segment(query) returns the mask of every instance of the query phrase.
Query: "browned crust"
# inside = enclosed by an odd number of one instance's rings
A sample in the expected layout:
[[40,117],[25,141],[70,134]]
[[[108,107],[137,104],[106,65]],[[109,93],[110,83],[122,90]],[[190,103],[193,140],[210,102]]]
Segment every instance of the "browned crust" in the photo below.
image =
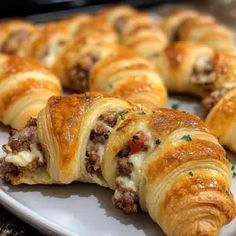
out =
[[161,109],[156,109],[153,113],[152,119],[151,121],[152,125],[154,128],[157,135],[158,136],[165,135],[169,134],[174,131],[181,128],[189,128],[201,130],[207,133],[210,133],[203,121],[198,117],[194,115],[184,112],[177,111],[165,108],[159,108]]
[[48,108],[51,119],[52,128],[54,135],[56,138],[58,143],[60,143],[60,149],[61,155],[62,165],[69,165],[74,157],[74,153],[76,152],[76,148],[81,128],[87,128],[85,127],[81,127],[80,125],[84,115],[88,110],[93,103],[100,98],[105,97],[101,93],[92,92],[79,95],[73,95],[65,97],[57,97],[55,96],[50,98],[48,102]]
[[3,64],[5,66],[1,66],[0,77],[0,81],[4,79],[6,79],[10,76],[15,74],[20,73],[31,71],[41,72],[46,73],[50,73],[41,63],[33,59],[29,58],[23,58],[15,56],[9,56]]
[[60,94],[60,88],[56,85],[48,81],[39,81],[35,80],[32,78],[28,78],[28,79],[24,81],[19,83],[15,88],[9,90],[4,96],[1,100],[2,109],[5,110],[14,103],[14,102],[28,94],[42,90],[45,90],[54,92],[56,94]]
[[[221,200],[215,199],[207,199],[195,203],[198,206],[202,204],[204,205],[208,205],[219,210],[226,218],[224,224],[228,223],[234,218],[236,214],[236,210],[233,196],[225,182],[220,179],[215,178],[211,177],[195,176],[187,176],[189,177],[179,179],[173,184],[171,188],[166,194],[165,199],[163,203],[163,207],[165,208],[173,206],[176,206],[178,210],[178,205],[181,201],[187,197],[197,196],[203,192],[214,192],[210,195],[213,197],[217,196],[216,193],[222,197]],[[222,202],[222,199],[225,199],[225,202]]]
[[148,170],[147,174],[149,183],[155,182],[156,178],[160,178],[164,176],[172,171],[182,164],[190,161],[207,160],[216,160],[221,162],[228,167],[229,161],[225,157],[225,151],[221,146],[205,140],[194,139],[194,140],[185,143],[175,148],[170,150],[161,156],[149,162],[148,166]]

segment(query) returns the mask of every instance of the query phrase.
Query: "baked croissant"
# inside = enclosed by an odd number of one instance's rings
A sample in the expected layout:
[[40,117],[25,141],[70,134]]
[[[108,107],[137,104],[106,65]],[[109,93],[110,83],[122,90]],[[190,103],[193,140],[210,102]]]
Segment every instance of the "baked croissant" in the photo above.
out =
[[147,59],[152,62],[158,57],[160,52],[167,44],[167,40],[163,32],[153,20],[151,17],[136,10],[128,6],[118,6],[105,9],[99,13],[97,17],[102,19],[115,29],[120,37],[120,43],[134,50]]
[[174,92],[189,93],[194,94],[203,98],[207,95],[213,90],[214,84],[214,75],[213,77],[214,69],[213,58],[214,54],[213,50],[207,46],[193,43],[189,42],[178,42],[167,47],[160,55],[156,61],[156,67],[164,81],[164,83],[170,91]]
[[226,146],[232,151],[236,152],[236,144],[235,140],[236,126],[236,76],[235,72],[236,70],[236,53],[217,53],[214,58],[216,83],[215,89],[212,93],[205,97],[203,101],[203,105],[210,111],[206,119],[207,124],[215,133],[219,140],[221,144]]
[[30,36],[26,42],[20,46],[17,54],[21,56],[25,56],[34,58],[40,61],[48,67],[51,67],[54,63],[58,55],[67,44],[71,39],[72,41],[72,36],[69,28],[66,27],[65,24],[61,24],[56,22],[50,22],[40,27],[35,33]]
[[50,72],[42,65],[38,62],[28,58],[22,58],[14,56],[9,56],[0,54],[0,120],[3,124],[8,125],[16,129],[20,129],[24,127],[28,120],[32,117],[36,117],[41,109],[46,105],[48,98],[54,95],[60,95],[61,89],[59,81],[55,75]]
[[165,104],[167,95],[165,89],[159,76],[148,62],[134,52],[126,48],[105,41],[102,35],[96,34],[90,32],[79,36],[69,47],[67,47],[55,63],[53,70],[59,78],[61,78],[63,85],[81,92],[87,91],[89,89],[91,90],[102,91],[114,96],[125,98],[132,102],[152,107],[162,106]]
[[207,125],[211,128],[219,139],[220,143],[226,146],[232,151],[236,152],[236,145],[234,137],[235,133],[235,119],[236,115],[235,104],[236,74],[235,76],[236,66],[236,54],[229,52],[218,52],[214,53],[209,47],[202,45],[186,42],[179,42],[167,47],[165,51],[163,51],[157,60],[156,65],[159,72],[169,90],[175,92],[182,92],[197,95],[203,98],[202,103],[209,112],[206,121]]
[[28,21],[19,19],[14,19],[16,20],[1,21],[0,24],[0,52],[3,53],[12,54],[16,54],[20,46],[37,28],[34,24]]
[[74,181],[90,182],[111,188],[115,191],[112,200],[115,206],[122,209],[126,213],[135,213],[140,209],[148,212],[153,220],[158,223],[165,233],[170,236],[199,235],[217,235],[222,226],[232,220],[235,216],[236,208],[230,188],[231,180],[231,174],[228,161],[225,156],[225,151],[199,118],[187,113],[165,109],[145,110],[120,99],[108,97],[98,93],[87,93],[85,94],[50,98],[47,105],[40,113],[37,120],[31,120],[24,129],[10,133],[9,142],[4,147],[6,155],[1,161],[1,177],[15,185],[23,183],[30,184],[68,184]]
[[78,35],[93,31],[97,33],[103,34],[103,36],[108,38],[112,41],[116,42],[116,34],[102,23],[92,20],[89,16],[83,15],[78,15],[73,17],[69,18],[56,22],[50,22],[45,24],[34,34],[29,38],[28,42],[26,42],[19,48],[18,55],[32,57],[38,59],[48,67],[53,67],[57,60],[57,59],[63,51]]
[[173,13],[166,17],[160,22],[160,26],[166,34],[170,41],[170,42],[177,41],[188,41],[205,44],[217,51],[226,50],[234,50],[234,40],[233,35],[229,29],[225,26],[215,21],[214,17],[194,11],[190,10],[183,10],[179,11]]

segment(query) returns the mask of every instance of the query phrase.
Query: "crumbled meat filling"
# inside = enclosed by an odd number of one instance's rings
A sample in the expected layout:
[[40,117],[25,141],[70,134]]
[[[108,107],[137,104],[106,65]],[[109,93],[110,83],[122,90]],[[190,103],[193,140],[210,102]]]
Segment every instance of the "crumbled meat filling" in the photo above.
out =
[[115,112],[107,112],[99,117],[95,128],[91,130],[90,135],[89,141],[87,147],[85,161],[86,168],[87,172],[93,175],[101,176],[102,175],[101,166],[101,160],[104,150],[104,145],[107,140],[112,129],[116,124],[118,116],[119,115]]
[[45,161],[43,155],[42,148],[39,142],[37,134],[37,120],[32,118],[23,129],[18,131],[18,130],[11,129],[9,133],[10,136],[8,140],[8,144],[7,145],[3,145],[3,149],[6,154],[8,155],[12,154],[16,154],[22,151],[38,152],[37,153],[39,156],[27,165],[28,166],[23,167],[17,166],[10,162],[6,161],[7,156],[4,156],[6,157],[0,159],[0,178],[4,178],[6,180],[10,180],[11,177],[17,176],[21,173],[23,169],[35,170],[37,169],[45,166]]
[[94,54],[90,54],[84,58],[70,69],[68,73],[69,75],[69,79],[74,87],[77,91],[82,92],[88,91],[89,87],[89,81],[90,73],[92,69],[95,64],[99,59],[99,56]]
[[139,199],[137,193],[131,190],[128,190],[120,185],[118,185],[112,198],[112,201],[115,206],[123,210],[125,214],[130,214],[138,212],[139,208]]
[[11,54],[15,54],[17,51],[20,43],[27,39],[27,38],[30,34],[31,33],[25,30],[21,29],[22,30],[18,30],[10,34],[8,38],[5,41],[2,46],[1,51],[4,53]]
[[112,201],[115,206],[121,209],[127,214],[137,213],[139,209],[139,200],[137,192],[127,186],[125,188],[125,183],[122,179],[123,176],[126,180],[127,177],[129,181],[133,177],[131,177],[134,167],[133,163],[130,160],[130,158],[135,158],[131,155],[137,154],[141,152],[146,152],[149,148],[149,146],[145,144],[147,140],[147,137],[142,133],[144,132],[137,132],[133,137],[129,144],[117,154],[118,159],[117,162],[119,174],[116,181],[116,189],[114,194],[112,198]]
[[208,111],[214,107],[223,96],[231,90],[233,89],[231,88],[227,88],[226,87],[219,89],[220,90],[213,91],[210,95],[203,99],[202,103],[206,110]]
[[209,85],[214,83],[215,81],[215,77],[213,72],[214,70],[214,65],[210,57],[202,57],[198,59],[193,69],[193,71],[191,77],[191,82],[198,85],[203,85],[209,87]]
[[[8,140],[8,145],[12,151],[14,153],[21,152],[19,151],[26,150],[30,150],[30,145],[34,144],[37,145],[39,144],[37,133],[37,128],[36,119],[31,119],[28,123],[26,127],[20,131],[12,129],[11,129],[9,133],[10,136]],[[2,147],[4,148],[4,151],[8,152],[8,149],[5,148],[6,146]]]

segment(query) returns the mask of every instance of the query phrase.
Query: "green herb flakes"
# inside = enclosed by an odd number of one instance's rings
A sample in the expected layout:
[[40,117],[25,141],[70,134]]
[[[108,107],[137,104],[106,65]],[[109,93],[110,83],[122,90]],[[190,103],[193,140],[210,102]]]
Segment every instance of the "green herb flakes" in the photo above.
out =
[[91,97],[88,95],[85,96],[85,97],[87,101],[89,101]]
[[137,143],[135,142],[139,140],[139,137],[135,135],[132,137],[132,141],[135,143]]
[[193,176],[193,172],[191,171],[189,172],[188,173],[189,176]]
[[187,141],[188,142],[192,141],[192,139],[190,135],[185,135],[180,139]]
[[155,142],[156,145],[160,145],[161,144],[161,140],[160,139],[156,139]]
[[171,109],[178,110],[179,106],[179,104],[173,104],[172,106],[171,104]]
[[130,110],[126,110],[126,111],[119,112],[119,114],[122,120],[126,119],[125,118],[125,115],[130,112],[128,111]]

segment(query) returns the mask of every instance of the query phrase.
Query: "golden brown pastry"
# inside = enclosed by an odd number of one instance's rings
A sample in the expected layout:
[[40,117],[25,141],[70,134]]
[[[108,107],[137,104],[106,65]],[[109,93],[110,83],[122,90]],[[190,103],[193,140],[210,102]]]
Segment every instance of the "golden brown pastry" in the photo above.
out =
[[22,56],[26,56],[34,58],[40,61],[48,67],[51,67],[54,63],[58,55],[68,43],[72,40],[72,36],[70,30],[66,25],[59,22],[50,22],[40,27],[35,33],[31,35],[25,43],[19,48],[18,55]]
[[136,213],[140,209],[147,211],[153,220],[158,223],[165,233],[170,236],[217,235],[222,226],[230,222],[235,217],[236,209],[232,194],[230,190],[231,174],[228,161],[225,156],[225,151],[199,118],[195,116],[182,112],[164,109],[149,110],[134,106],[123,100],[107,97],[98,93],[87,93],[85,94],[50,98],[46,107],[40,113],[37,120],[31,120],[23,130],[11,133],[8,144],[3,146],[7,155],[1,160],[1,177],[16,185],[21,183],[34,184],[67,184],[75,181],[90,182],[109,187],[115,191],[112,200],[114,205],[120,208],[126,213]]
[[220,143],[236,153],[236,144],[235,140],[236,126],[236,53],[217,53],[214,58],[215,70],[215,76],[216,80],[215,85],[215,90],[210,94],[203,100],[203,105],[210,111],[207,117],[206,121],[207,125],[211,128],[219,139]]
[[179,40],[179,30],[181,30],[183,23],[188,19],[194,19],[198,17],[202,18],[200,19],[204,18],[205,20],[214,21],[214,18],[208,15],[203,15],[196,11],[194,10],[187,9],[183,10],[180,10],[173,12],[162,19],[159,24],[162,30],[163,30],[167,37],[170,43],[171,42],[178,40]]
[[103,35],[104,38],[106,38],[105,42],[116,42],[117,38],[115,32],[100,21],[96,21],[85,15],[79,15],[73,17],[64,19],[64,20],[52,22],[47,23],[41,27],[38,31],[29,38],[29,41],[24,43],[19,50],[18,54],[22,56],[27,56],[35,58],[39,60],[49,67],[53,67],[63,51],[67,46],[71,44],[78,35],[85,34],[93,32],[95,34]]
[[170,91],[175,92],[189,93],[194,94],[198,96],[203,97],[209,94],[212,90],[212,83],[214,79],[213,73],[214,69],[213,60],[214,53],[209,47],[204,45],[196,44],[189,42],[178,42],[167,47],[160,55],[156,62],[156,67],[164,81],[164,83]]
[[14,56],[9,56],[0,54],[0,120],[3,124],[8,125],[16,129],[20,129],[24,127],[27,121],[32,117],[36,117],[41,109],[46,105],[48,98],[54,95],[59,95],[61,91],[59,80],[50,72],[42,65],[38,62],[28,58],[22,58]]
[[208,20],[203,19],[202,21],[200,17],[195,17],[197,18],[188,19],[183,23],[182,27],[179,31],[179,39],[183,41],[188,41],[200,43],[205,44],[212,48],[213,50],[218,51],[226,50],[230,51],[234,50],[234,40],[233,33],[223,25],[217,22],[213,22]]
[[170,42],[179,41],[188,41],[205,44],[212,48],[212,49],[217,51],[226,50],[234,50],[234,40],[232,32],[225,26],[217,22],[212,16],[195,11],[189,10],[181,10],[176,12],[175,12],[166,17],[160,22],[160,26],[167,36]]
[[67,46],[63,53],[58,57],[52,69],[56,75],[60,78],[63,85],[64,86],[79,92],[84,92],[89,90],[90,86],[89,80],[91,71],[97,61],[100,60],[111,53],[114,47],[116,47],[112,42],[112,44],[105,38],[98,33],[94,32],[90,32],[88,33],[80,34],[74,42]]
[[179,42],[167,47],[166,50],[162,52],[156,63],[157,68],[167,87],[170,91],[194,94],[203,98],[202,103],[209,113],[206,120],[207,125],[211,128],[219,139],[220,143],[236,153],[236,144],[234,136],[235,136],[236,122],[235,98],[236,92],[236,54],[232,52],[218,52],[214,53],[209,47],[203,45],[186,42]]
[[1,21],[0,24],[0,52],[3,53],[12,54],[16,54],[18,49],[23,42],[26,41],[29,36],[37,29],[35,25],[32,23],[28,21],[21,19],[14,19],[16,20]]
[[87,89],[105,92],[111,95],[121,97],[138,104],[157,107],[158,106],[164,106],[167,96],[166,91],[159,76],[147,61],[134,52],[126,48],[105,41],[102,34],[98,34],[89,32],[79,36],[71,45],[67,47],[55,63],[53,70],[56,74],[61,79],[64,86],[68,87],[81,92],[89,90]]
[[77,15],[73,15],[63,18],[65,19],[62,19],[57,23],[65,25],[70,32],[73,37],[76,37],[79,33],[82,26],[91,20],[91,16],[86,14],[75,14]]
[[159,75],[145,59],[141,57],[133,51],[126,48],[121,47],[117,46],[119,47],[114,47],[111,54],[101,60],[96,64],[91,72],[90,82],[90,86],[91,90],[102,91],[114,96],[126,99],[136,104],[140,104],[144,105],[148,107],[161,107],[165,106],[167,95],[166,90]]
[[120,37],[120,43],[134,50],[147,59],[152,62],[158,57],[161,50],[167,45],[167,41],[165,36],[163,32],[153,20],[150,16],[143,14],[128,6],[116,6],[118,7],[113,7],[103,10],[97,15],[105,21],[116,30]]

